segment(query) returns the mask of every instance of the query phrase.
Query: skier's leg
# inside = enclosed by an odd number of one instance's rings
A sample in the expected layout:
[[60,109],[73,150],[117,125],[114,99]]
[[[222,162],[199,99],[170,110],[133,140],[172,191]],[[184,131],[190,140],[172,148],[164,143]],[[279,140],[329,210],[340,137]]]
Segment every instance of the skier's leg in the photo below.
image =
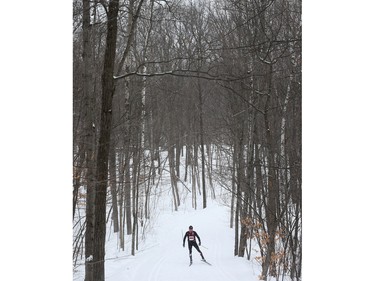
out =
[[202,260],[206,260],[205,259],[202,252],[200,252],[200,254],[202,258]]
[[205,259],[202,252],[201,251],[199,247],[196,242],[193,244],[196,249],[200,254],[203,260],[205,260]]
[[192,245],[189,241],[188,245],[189,251],[190,263],[192,263]]
[[200,253],[201,253],[201,252],[196,242],[194,242],[193,241],[192,246],[194,246],[196,250]]

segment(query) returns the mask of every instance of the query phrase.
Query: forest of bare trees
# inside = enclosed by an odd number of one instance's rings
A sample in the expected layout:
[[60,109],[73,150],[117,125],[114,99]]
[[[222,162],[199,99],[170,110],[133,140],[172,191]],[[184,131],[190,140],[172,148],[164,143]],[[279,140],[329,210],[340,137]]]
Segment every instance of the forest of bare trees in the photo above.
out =
[[[207,207],[207,198],[216,196],[215,185],[219,184],[231,194],[231,225],[235,230],[234,255],[249,259],[251,251],[251,241],[258,241],[263,279],[288,275],[291,280],[301,280],[302,252],[302,208],[301,204],[302,166],[301,75],[302,51],[301,0],[86,0],[73,0],[73,220],[74,224],[73,255],[75,263],[81,254],[85,263],[85,281],[104,280],[106,225],[111,221],[111,231],[118,233],[120,249],[125,249],[124,237],[132,237],[131,254],[136,255],[141,230],[150,216],[149,196],[157,184],[158,175],[165,172],[170,175],[174,210],[178,210],[181,200],[178,184],[192,180],[193,207],[197,208],[196,196],[202,196],[203,208]],[[85,217],[79,217],[76,212],[80,203],[85,207]],[[168,171],[165,170],[161,152],[168,154]],[[180,155],[185,155],[186,163],[181,162]]]

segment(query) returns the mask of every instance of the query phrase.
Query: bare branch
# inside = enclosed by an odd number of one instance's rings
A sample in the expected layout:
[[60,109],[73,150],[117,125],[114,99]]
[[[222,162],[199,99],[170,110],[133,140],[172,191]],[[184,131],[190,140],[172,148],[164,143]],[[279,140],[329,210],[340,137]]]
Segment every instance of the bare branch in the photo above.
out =
[[239,81],[248,78],[247,76],[241,77],[234,77],[232,78],[219,76],[219,75],[215,76],[206,72],[195,70],[170,70],[172,71],[161,72],[149,73],[131,72],[121,75],[117,76],[113,76],[114,80],[117,80],[131,76],[150,77],[164,76],[169,75],[178,77],[195,78],[199,78],[207,80],[216,81],[224,81],[228,82]]

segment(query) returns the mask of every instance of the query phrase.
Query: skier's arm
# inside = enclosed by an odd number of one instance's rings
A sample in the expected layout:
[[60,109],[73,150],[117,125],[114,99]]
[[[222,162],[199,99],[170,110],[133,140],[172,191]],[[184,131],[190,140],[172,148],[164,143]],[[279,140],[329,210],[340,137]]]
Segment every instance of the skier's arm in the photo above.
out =
[[195,232],[196,237],[198,238],[199,244],[200,245],[201,245],[201,241],[199,235]]

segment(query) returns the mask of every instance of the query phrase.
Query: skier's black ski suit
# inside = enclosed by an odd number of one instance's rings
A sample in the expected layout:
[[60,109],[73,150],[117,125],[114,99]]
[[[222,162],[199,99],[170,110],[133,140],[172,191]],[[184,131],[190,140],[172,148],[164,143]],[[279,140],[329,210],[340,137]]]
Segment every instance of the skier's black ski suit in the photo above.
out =
[[205,260],[203,255],[197,244],[196,239],[197,237],[200,245],[201,245],[201,241],[199,236],[192,228],[190,229],[189,227],[189,231],[186,232],[184,237],[183,240],[183,247],[185,247],[185,242],[186,238],[188,240],[188,244],[189,252],[190,262],[192,262],[192,247],[194,246],[198,252],[199,252],[203,260]]

